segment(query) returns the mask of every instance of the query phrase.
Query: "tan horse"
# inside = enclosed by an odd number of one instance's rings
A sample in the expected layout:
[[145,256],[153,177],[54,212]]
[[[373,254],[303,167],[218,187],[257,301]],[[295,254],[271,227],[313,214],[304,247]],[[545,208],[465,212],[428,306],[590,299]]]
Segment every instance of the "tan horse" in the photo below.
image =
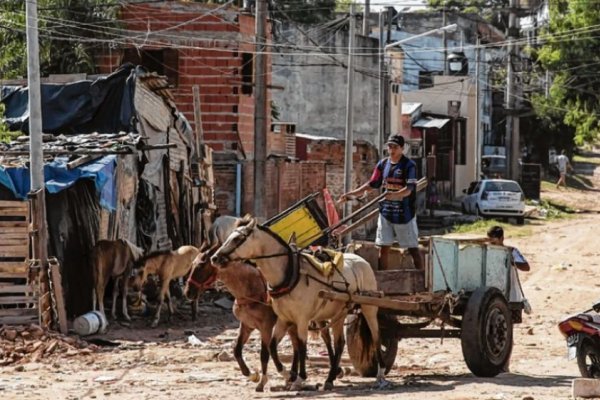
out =
[[127,298],[128,284],[127,280],[130,275],[135,262],[143,256],[143,250],[132,243],[124,239],[120,239],[115,241],[101,240],[97,242],[91,252],[92,271],[94,282],[94,289],[92,294],[93,300],[93,310],[96,310],[96,305],[99,304],[99,311],[105,315],[104,306],[104,298],[105,290],[110,278],[114,278],[112,309],[111,314],[113,319],[116,319],[116,302],[120,285],[121,286],[122,298],[122,313],[125,320],[130,321],[127,309]]
[[[306,346],[310,321],[321,322],[329,321],[334,337],[334,354],[331,358],[331,367],[325,383],[325,389],[330,390],[339,370],[339,365],[345,342],[344,333],[344,318],[351,305],[337,301],[326,301],[318,297],[319,290],[332,290],[346,292],[353,294],[363,291],[377,291],[377,285],[373,270],[365,260],[354,254],[344,254],[344,266],[342,271],[336,271],[329,277],[322,276],[279,237],[266,228],[256,225],[256,220],[245,217],[224,243],[211,258],[212,263],[223,268],[231,268],[229,262],[254,259],[271,288],[273,308],[278,317],[271,344],[271,350],[276,350],[276,344],[291,327],[295,328],[298,335],[300,372],[291,389],[296,390],[301,388],[306,377]],[[380,346],[377,307],[362,305],[362,313],[368,325],[372,342],[376,349],[376,357],[378,366],[377,383],[381,388],[389,383],[384,378],[384,365]],[[365,351],[373,350],[366,347]]]
[[[259,379],[256,373],[251,374],[243,358],[243,347],[254,330],[259,330],[261,338],[261,377],[255,391],[263,391],[268,380],[267,369],[269,354],[269,347],[277,317],[271,305],[268,296],[266,283],[256,266],[248,263],[234,262],[229,268],[218,268],[212,265],[209,259],[210,254],[223,242],[235,228],[240,218],[228,216],[220,216],[215,220],[208,234],[209,241],[201,247],[208,250],[199,254],[194,261],[184,291],[187,298],[194,301],[217,280],[223,282],[230,292],[236,299],[233,308],[234,315],[240,322],[237,340],[234,349],[234,356],[243,375],[248,377],[252,380]],[[333,350],[328,329],[323,329],[319,332],[327,347],[329,355],[333,356]],[[273,352],[272,358],[278,372],[286,376],[285,370],[278,356],[277,352]],[[295,355],[290,377],[297,375],[297,353]],[[296,353],[298,347],[295,332],[289,332]]]
[[[149,275],[158,275],[161,282],[161,286],[159,296],[159,304],[157,309],[151,326],[156,327],[159,321],[161,309],[166,295],[168,302],[169,318],[174,312],[173,306],[169,292],[169,283],[174,279],[187,276],[192,266],[192,261],[199,255],[199,250],[193,246],[181,246],[177,250],[162,252],[151,254],[140,259],[136,265],[137,270],[131,284],[134,290],[140,291],[147,279]],[[192,313],[194,319],[197,310],[193,302]]]

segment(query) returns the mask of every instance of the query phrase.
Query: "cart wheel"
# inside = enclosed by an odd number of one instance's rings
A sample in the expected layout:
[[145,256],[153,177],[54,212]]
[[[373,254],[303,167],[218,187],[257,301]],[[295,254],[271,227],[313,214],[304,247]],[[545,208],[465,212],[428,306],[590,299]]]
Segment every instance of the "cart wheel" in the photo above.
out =
[[511,314],[504,296],[498,289],[490,287],[483,287],[476,290],[469,298],[462,320],[461,333],[461,345],[465,361],[468,367],[473,374],[480,377],[493,377],[503,371],[508,363],[511,355],[513,343],[513,330]]
[[[367,324],[362,314],[357,315],[350,315],[347,320],[346,335],[346,339],[349,356],[352,362],[354,368],[362,377],[376,377],[378,368],[375,352],[372,350],[362,350],[367,346],[365,337],[370,338],[370,332]],[[385,368],[385,374],[389,373],[395,361],[398,349],[398,340],[395,335],[393,328],[395,325],[392,317],[379,313],[378,318],[380,332],[382,352]]]

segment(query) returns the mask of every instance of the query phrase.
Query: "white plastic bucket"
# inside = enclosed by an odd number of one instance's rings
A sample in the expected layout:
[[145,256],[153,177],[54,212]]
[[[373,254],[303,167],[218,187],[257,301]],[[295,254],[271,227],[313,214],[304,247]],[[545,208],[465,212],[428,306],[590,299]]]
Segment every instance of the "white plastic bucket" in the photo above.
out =
[[105,317],[101,312],[97,311],[92,311],[77,317],[74,321],[73,326],[76,333],[82,336],[90,335],[96,333],[105,333],[108,323]]

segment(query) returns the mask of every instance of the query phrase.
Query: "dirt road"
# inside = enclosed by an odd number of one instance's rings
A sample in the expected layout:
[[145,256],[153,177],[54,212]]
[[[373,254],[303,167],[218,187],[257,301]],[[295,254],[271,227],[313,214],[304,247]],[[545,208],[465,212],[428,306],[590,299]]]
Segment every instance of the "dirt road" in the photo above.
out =
[[[77,398],[150,399],[224,399],[310,397],[318,398],[425,399],[526,399],[569,399],[571,380],[579,376],[575,361],[567,361],[565,341],[557,329],[557,322],[566,315],[589,307],[593,300],[600,298],[600,214],[593,213],[548,223],[532,222],[518,229],[528,230],[530,235],[507,240],[507,244],[517,246],[531,262],[532,272],[521,274],[525,292],[535,312],[524,317],[524,323],[515,327],[515,345],[509,372],[492,379],[475,378],[463,363],[459,340],[410,339],[401,342],[396,364],[388,377],[393,384],[388,390],[376,390],[372,388],[373,379],[348,376],[337,382],[334,392],[284,392],[281,377],[273,375],[265,393],[254,393],[254,384],[242,378],[231,356],[232,344],[236,335],[236,323],[230,314],[213,306],[201,307],[202,317],[198,323],[176,321],[174,326],[149,329],[145,321],[136,321],[131,329],[114,324],[106,339],[120,339],[121,345],[113,348],[107,347],[92,355],[73,354],[47,357],[39,362],[0,367],[0,396],[4,399],[73,399]],[[322,353],[324,349],[320,341],[310,340],[309,384],[323,383],[327,370]],[[254,334],[246,348],[247,359],[254,368],[258,368],[258,337]],[[191,332],[199,339],[199,344],[193,345],[186,343]],[[578,193],[562,192],[554,195],[572,198]],[[290,354],[289,344],[285,343],[282,352]],[[596,199],[590,197],[589,201],[600,210]],[[350,366],[345,355],[343,365]]]

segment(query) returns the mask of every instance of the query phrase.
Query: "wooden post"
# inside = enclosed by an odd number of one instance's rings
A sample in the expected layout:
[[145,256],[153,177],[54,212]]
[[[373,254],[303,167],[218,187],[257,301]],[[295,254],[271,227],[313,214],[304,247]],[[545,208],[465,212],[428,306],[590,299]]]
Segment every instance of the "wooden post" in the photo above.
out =
[[62,279],[60,271],[60,266],[57,259],[53,257],[49,261],[49,266],[51,275],[52,287],[56,304],[56,310],[59,327],[60,332],[64,334],[68,334],[67,319],[64,298],[62,283]]
[[199,89],[199,85],[194,85],[192,89],[193,89],[194,113],[195,132],[196,142],[196,151],[198,156],[198,160],[202,158],[201,154],[201,147],[204,142],[202,122],[201,111],[201,101]]
[[51,315],[45,312],[51,308],[51,302],[50,297],[45,295],[49,292],[49,284],[47,262],[47,249],[48,237],[46,221],[45,204],[45,192],[43,188],[28,194],[31,206],[31,218],[30,233],[32,241],[32,264],[30,268],[39,268],[39,270],[35,275],[30,273],[30,277],[34,277],[38,279],[39,285],[39,301],[40,325],[46,329],[50,327],[51,319],[46,316]]

